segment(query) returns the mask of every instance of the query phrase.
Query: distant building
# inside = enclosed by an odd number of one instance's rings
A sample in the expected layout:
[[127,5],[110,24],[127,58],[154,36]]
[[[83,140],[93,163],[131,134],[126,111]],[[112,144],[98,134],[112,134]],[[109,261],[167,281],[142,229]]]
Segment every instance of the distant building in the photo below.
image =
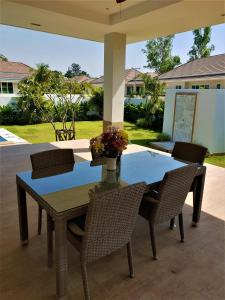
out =
[[84,75],[78,75],[80,76],[76,76],[71,79],[73,79],[79,83],[85,83],[83,82],[87,83],[91,83],[94,79],[95,81],[95,78],[92,78],[88,76]]
[[172,89],[225,89],[225,54],[217,55],[198,59],[191,61],[179,66],[174,69],[159,76],[159,78],[162,82],[166,83],[166,87]]
[[0,105],[5,105],[12,101],[14,97],[18,97],[18,85],[19,81],[28,76],[30,73],[32,69],[28,66],[24,64],[19,62],[1,61],[0,62]]
[[[144,74],[136,69],[132,68],[133,69],[126,69],[125,72],[125,96],[134,95],[139,95],[142,93],[144,85],[144,83],[141,77],[142,74]],[[102,76],[100,77],[95,79],[90,82],[92,84],[96,86],[103,87],[104,85],[104,76]],[[152,72],[153,73],[147,73],[148,75],[153,77],[157,75],[156,74]]]

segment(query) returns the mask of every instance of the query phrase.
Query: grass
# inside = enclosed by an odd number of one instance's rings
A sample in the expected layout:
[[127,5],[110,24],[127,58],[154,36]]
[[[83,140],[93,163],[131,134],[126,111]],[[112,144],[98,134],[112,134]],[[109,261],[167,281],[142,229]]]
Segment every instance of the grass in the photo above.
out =
[[[6,129],[29,142],[34,143],[42,143],[51,142],[55,141],[54,131],[49,123],[44,124],[30,125],[19,126],[19,125],[0,126],[1,127]],[[125,121],[124,125],[124,129],[128,132],[129,138],[132,143],[138,144],[144,146],[148,146],[149,142],[157,140],[159,133],[151,130],[138,128],[136,125]],[[84,121],[80,122],[76,122],[76,139],[89,139],[92,137],[99,135],[102,131],[102,121]],[[208,157],[205,161],[208,163],[225,168],[225,155],[213,155]]]
[[[4,128],[24,139],[31,143],[43,143],[56,141],[55,140],[54,132],[50,123],[43,123],[45,124],[27,125],[11,125],[5,126],[0,125],[0,127]],[[125,121],[124,128],[128,133],[131,142],[141,145],[147,146],[150,141],[156,140],[159,133],[150,130],[138,128],[137,129],[136,125]],[[102,121],[79,121],[75,123],[76,127],[76,139],[89,139],[100,134],[102,131]]]
[[214,155],[210,156],[205,159],[205,162],[211,164],[225,168],[225,154],[220,154],[222,155]]

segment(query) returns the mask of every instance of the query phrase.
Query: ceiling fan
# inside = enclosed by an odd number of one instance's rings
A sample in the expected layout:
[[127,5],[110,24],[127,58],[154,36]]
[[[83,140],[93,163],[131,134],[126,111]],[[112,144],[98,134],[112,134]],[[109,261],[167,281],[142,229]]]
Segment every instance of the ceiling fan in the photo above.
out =
[[127,0],[116,0],[117,4],[119,4],[126,1]]

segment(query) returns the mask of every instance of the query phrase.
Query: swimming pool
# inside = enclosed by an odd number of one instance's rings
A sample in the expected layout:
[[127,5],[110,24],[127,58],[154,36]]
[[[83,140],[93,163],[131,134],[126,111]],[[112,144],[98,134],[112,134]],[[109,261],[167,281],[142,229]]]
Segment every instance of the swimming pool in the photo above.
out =
[[10,132],[7,130],[3,128],[0,128],[0,146],[15,144],[22,143],[26,143],[28,142],[23,139],[17,136],[11,132]]
[[3,142],[8,141],[6,139],[1,136],[0,137],[0,142]]

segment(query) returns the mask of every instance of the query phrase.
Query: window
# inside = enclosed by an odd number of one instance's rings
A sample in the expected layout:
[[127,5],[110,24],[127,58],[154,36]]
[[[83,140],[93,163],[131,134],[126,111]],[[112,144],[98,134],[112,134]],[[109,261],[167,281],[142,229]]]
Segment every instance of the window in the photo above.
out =
[[139,86],[137,86],[136,89],[136,94],[139,95],[140,95],[140,90],[141,90]]
[[129,85],[128,87],[127,85],[127,95],[131,94],[130,93],[130,89],[131,90]]
[[221,89],[221,84],[217,84],[217,89]]
[[209,85],[200,85],[199,88],[202,89],[209,89]]
[[176,85],[176,89],[181,89],[182,88],[181,85]]
[[13,83],[9,82],[3,82],[1,83],[0,84],[0,93],[11,94],[13,94]]
[[209,89],[209,85],[192,85],[192,89]]

